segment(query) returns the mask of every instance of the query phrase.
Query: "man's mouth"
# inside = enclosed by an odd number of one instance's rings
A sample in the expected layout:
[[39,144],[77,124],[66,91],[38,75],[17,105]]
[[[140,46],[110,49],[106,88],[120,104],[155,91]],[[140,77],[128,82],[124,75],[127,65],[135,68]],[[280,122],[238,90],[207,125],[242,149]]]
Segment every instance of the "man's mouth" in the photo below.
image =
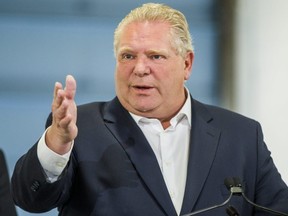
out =
[[132,87],[140,90],[148,90],[154,88],[150,86],[144,86],[136,85]]
[[132,87],[136,92],[142,94],[146,94],[148,93],[153,89],[155,88],[153,86],[143,85],[132,85]]

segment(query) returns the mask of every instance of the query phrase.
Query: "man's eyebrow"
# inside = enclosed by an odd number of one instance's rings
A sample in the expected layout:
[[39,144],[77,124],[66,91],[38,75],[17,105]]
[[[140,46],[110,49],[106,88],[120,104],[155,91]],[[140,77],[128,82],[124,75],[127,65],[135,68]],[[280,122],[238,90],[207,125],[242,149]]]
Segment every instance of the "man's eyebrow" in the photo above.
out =
[[147,50],[146,53],[153,54],[163,54],[168,55],[168,52],[166,50],[162,49],[150,49],[152,50]]
[[[154,54],[167,55],[169,54],[167,50],[163,49],[149,49],[151,50],[146,50],[145,53],[149,55]],[[135,53],[135,51],[133,51],[133,49],[129,47],[121,47],[120,49],[119,47],[118,54],[121,54],[127,52],[131,53]]]
[[132,48],[128,47],[121,47],[123,48],[119,48],[118,53],[129,52],[133,52]]

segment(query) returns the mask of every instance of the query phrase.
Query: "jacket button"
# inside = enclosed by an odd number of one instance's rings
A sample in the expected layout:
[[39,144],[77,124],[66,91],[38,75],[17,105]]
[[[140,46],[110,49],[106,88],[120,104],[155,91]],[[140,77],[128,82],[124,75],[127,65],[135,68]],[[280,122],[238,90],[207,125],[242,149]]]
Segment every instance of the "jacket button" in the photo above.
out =
[[31,186],[30,189],[35,192],[38,191],[39,187],[40,187],[40,183],[38,181],[34,181]]

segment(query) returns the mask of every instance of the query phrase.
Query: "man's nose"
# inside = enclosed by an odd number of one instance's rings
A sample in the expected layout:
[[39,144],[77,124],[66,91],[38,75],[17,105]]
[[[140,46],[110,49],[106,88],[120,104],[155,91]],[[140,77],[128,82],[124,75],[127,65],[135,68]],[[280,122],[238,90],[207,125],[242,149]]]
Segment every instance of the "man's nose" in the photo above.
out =
[[146,58],[137,58],[137,59],[134,69],[134,74],[141,77],[145,76],[150,74],[151,70],[150,72],[150,66],[149,68],[148,62]]

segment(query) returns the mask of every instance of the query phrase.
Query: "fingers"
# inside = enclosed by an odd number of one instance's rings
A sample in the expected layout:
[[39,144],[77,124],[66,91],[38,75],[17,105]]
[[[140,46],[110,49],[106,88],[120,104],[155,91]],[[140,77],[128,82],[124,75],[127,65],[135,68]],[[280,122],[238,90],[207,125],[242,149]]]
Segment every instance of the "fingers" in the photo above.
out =
[[63,117],[59,122],[60,123],[58,123],[61,128],[68,128],[70,124],[72,121],[72,116],[70,115],[66,115],[64,119]]
[[55,99],[53,100],[52,111],[56,111],[54,110],[57,109],[61,107],[63,104],[64,106],[63,102],[65,99],[65,93],[63,89],[58,89],[56,95]]
[[76,92],[76,81],[73,76],[69,75],[66,78],[66,84],[65,89],[66,97],[69,99],[74,99]]
[[66,97],[69,100],[74,100],[74,99],[76,92],[76,81],[73,76],[69,75],[66,78],[66,85],[64,91],[62,85],[62,84],[58,82],[55,83],[54,92],[54,98],[53,103],[52,110],[56,108],[60,107],[60,106]]
[[54,97],[54,100],[56,98],[58,90],[61,89],[62,89],[62,84],[58,82],[56,82],[54,88],[54,95],[53,93]]
[[56,152],[60,153],[67,152],[63,150],[63,146],[70,146],[73,139],[77,136],[78,130],[76,123],[77,119],[77,107],[74,99],[76,92],[76,82],[73,76],[69,75],[66,78],[66,84],[64,90],[61,83],[56,82],[54,88],[54,93],[52,105],[52,114],[53,118],[51,127],[49,129],[49,134],[47,130],[46,141],[49,148],[50,148]]
[[[68,101],[66,100],[65,99],[65,98],[60,95],[61,93],[59,90],[58,96],[56,98],[56,105],[57,107],[52,111],[55,113],[53,113],[56,118],[60,120],[61,119],[65,118],[65,116],[66,116],[69,105]],[[59,102],[59,107],[58,105]]]
[[[75,108],[75,103],[74,99],[76,92],[76,82],[73,76],[69,75],[66,78],[66,84],[65,89],[63,89],[62,84],[58,82],[55,83],[54,92],[54,97],[52,105],[52,110],[55,123],[59,126],[60,121],[62,121],[61,126],[67,126],[71,120],[72,119],[76,119],[70,116],[67,115],[71,114],[70,115],[74,113],[75,115],[74,106]],[[70,111],[72,108],[72,113],[69,113],[69,109]]]

